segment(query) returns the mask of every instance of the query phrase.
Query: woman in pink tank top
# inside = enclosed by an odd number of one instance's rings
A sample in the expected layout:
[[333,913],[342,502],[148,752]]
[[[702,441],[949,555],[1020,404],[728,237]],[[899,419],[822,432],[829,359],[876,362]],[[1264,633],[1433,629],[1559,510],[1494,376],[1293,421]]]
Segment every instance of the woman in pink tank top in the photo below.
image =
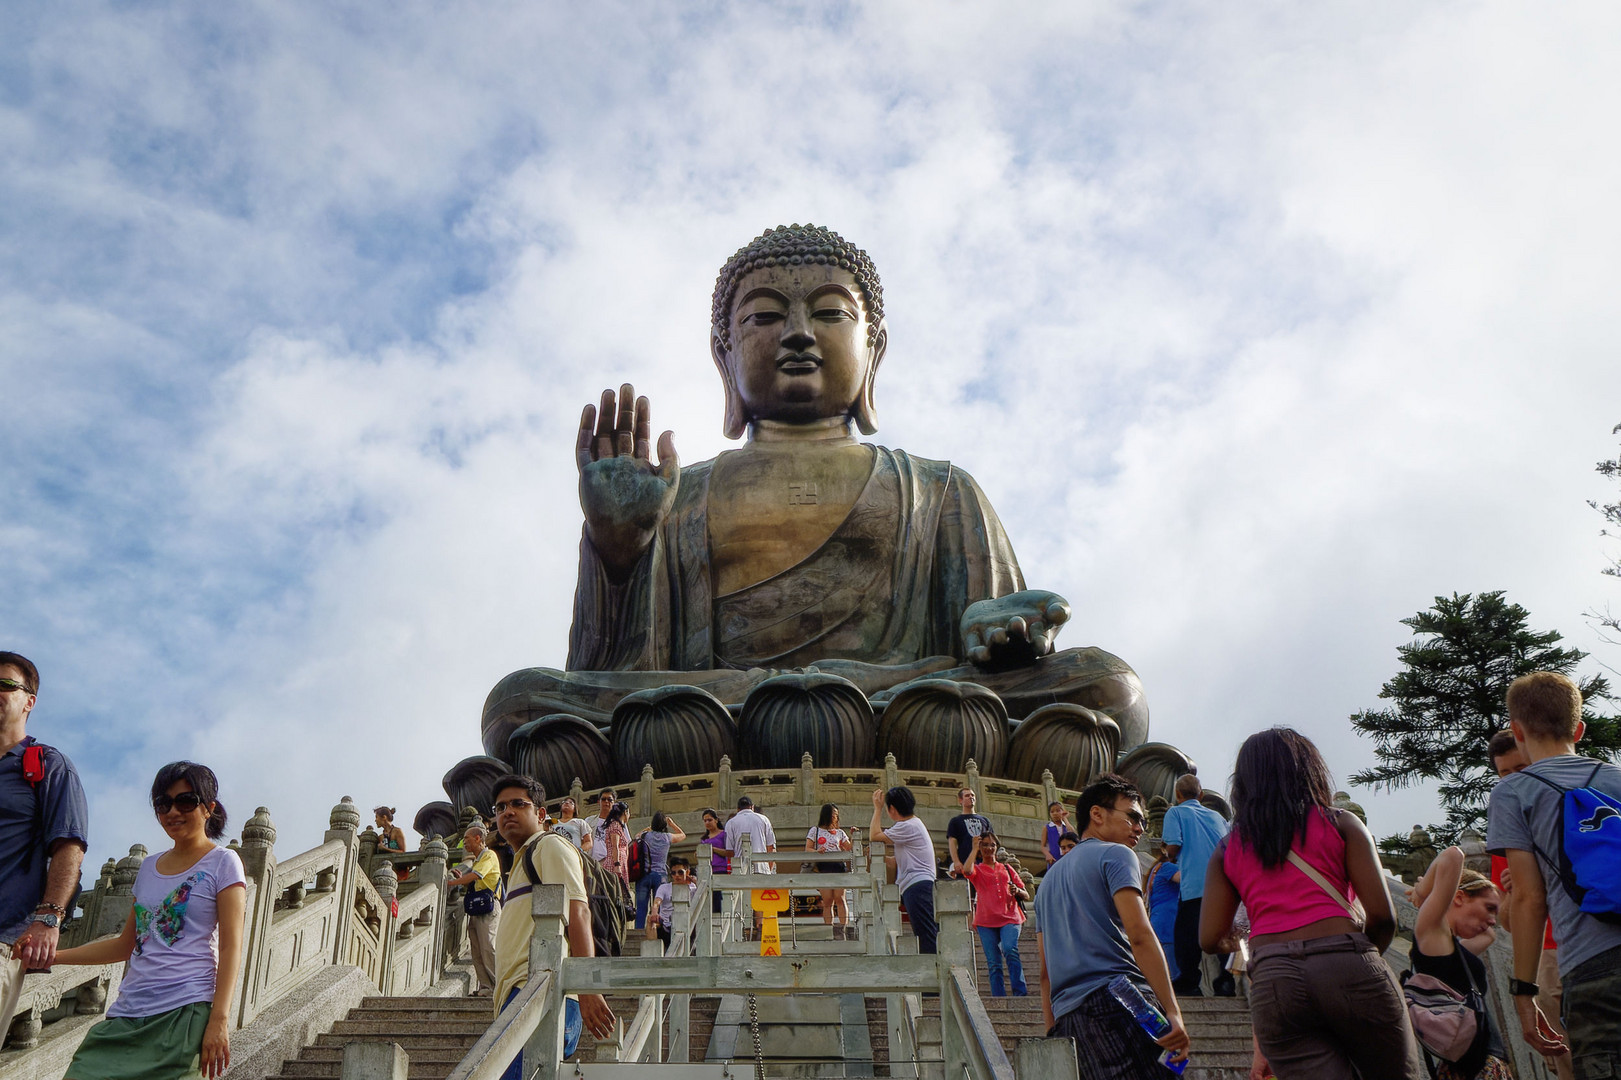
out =
[[1298,732],[1280,727],[1250,735],[1239,751],[1232,782],[1233,828],[1214,853],[1207,870],[1200,925],[1201,946],[1210,952],[1229,931],[1240,902],[1245,904],[1251,923],[1250,998],[1256,1045],[1280,1080],[1352,1080],[1357,1077],[1423,1080],[1427,1077],[1397,981],[1381,956],[1395,934],[1395,920],[1371,835],[1358,817],[1334,810],[1329,773],[1316,747]]

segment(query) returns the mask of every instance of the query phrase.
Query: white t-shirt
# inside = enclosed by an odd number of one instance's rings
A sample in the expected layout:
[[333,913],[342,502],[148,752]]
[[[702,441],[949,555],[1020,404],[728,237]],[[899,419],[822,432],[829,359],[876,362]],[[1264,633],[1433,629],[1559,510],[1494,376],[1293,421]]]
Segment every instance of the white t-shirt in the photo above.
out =
[[607,834],[608,822],[606,818],[598,815],[588,819],[592,833],[592,843],[591,854],[599,863],[607,859]]
[[897,866],[897,885],[902,892],[919,881],[935,881],[936,871],[932,842],[926,826],[918,817],[914,816],[885,827],[884,831],[893,845]]
[[[750,849],[752,853],[761,853],[776,845],[774,832],[768,819],[751,808],[738,811],[726,824],[727,848],[735,852],[741,852],[741,836],[747,834],[750,838]],[[774,873],[774,867],[770,864],[753,864],[749,871],[756,873]]]
[[567,821],[558,821],[552,827],[552,831],[557,832],[569,839],[578,848],[583,851],[588,843],[594,844],[593,830],[589,821],[577,816]]
[[245,885],[244,867],[236,852],[218,846],[187,869],[171,876],[157,872],[158,854],[143,860],[134,887],[135,943],[117,999],[108,1010],[108,1017],[145,1017],[167,1012],[188,1004],[213,1001],[218,960],[217,897],[229,887]]

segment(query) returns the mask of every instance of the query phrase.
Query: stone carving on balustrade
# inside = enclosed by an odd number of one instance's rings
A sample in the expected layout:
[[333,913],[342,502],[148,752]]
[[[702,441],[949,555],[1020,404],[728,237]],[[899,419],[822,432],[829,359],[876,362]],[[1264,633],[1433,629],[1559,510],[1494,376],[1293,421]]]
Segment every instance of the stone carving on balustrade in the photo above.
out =
[[1355,815],[1366,825],[1367,821],[1367,815],[1365,810],[1360,804],[1353,801],[1348,793],[1343,791],[1336,791],[1332,801],[1335,808],[1347,811]]

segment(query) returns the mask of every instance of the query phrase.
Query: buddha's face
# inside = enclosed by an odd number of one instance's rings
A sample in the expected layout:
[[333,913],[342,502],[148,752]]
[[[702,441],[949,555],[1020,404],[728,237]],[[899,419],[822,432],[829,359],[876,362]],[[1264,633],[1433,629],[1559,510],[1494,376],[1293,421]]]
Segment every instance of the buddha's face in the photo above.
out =
[[885,338],[881,330],[874,344],[869,344],[867,317],[854,274],[837,267],[816,264],[794,267],[771,267],[750,272],[739,281],[732,310],[731,349],[721,361],[730,374],[747,420],[772,420],[801,423],[849,414],[862,394],[864,384],[881,358]]

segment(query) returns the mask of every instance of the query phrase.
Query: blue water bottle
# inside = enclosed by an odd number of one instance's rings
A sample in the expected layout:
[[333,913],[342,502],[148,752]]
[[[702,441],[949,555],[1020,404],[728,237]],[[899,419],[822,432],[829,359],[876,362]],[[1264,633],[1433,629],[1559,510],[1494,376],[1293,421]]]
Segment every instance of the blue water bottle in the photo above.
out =
[[[1158,1040],[1171,1030],[1170,1022],[1157,1007],[1149,1002],[1127,976],[1121,975],[1113,979],[1107,986],[1108,991],[1132,1016],[1135,1020],[1152,1039]],[[1166,1050],[1160,1058],[1160,1063],[1174,1074],[1181,1075],[1187,1067],[1189,1059],[1172,1060],[1172,1051]]]

